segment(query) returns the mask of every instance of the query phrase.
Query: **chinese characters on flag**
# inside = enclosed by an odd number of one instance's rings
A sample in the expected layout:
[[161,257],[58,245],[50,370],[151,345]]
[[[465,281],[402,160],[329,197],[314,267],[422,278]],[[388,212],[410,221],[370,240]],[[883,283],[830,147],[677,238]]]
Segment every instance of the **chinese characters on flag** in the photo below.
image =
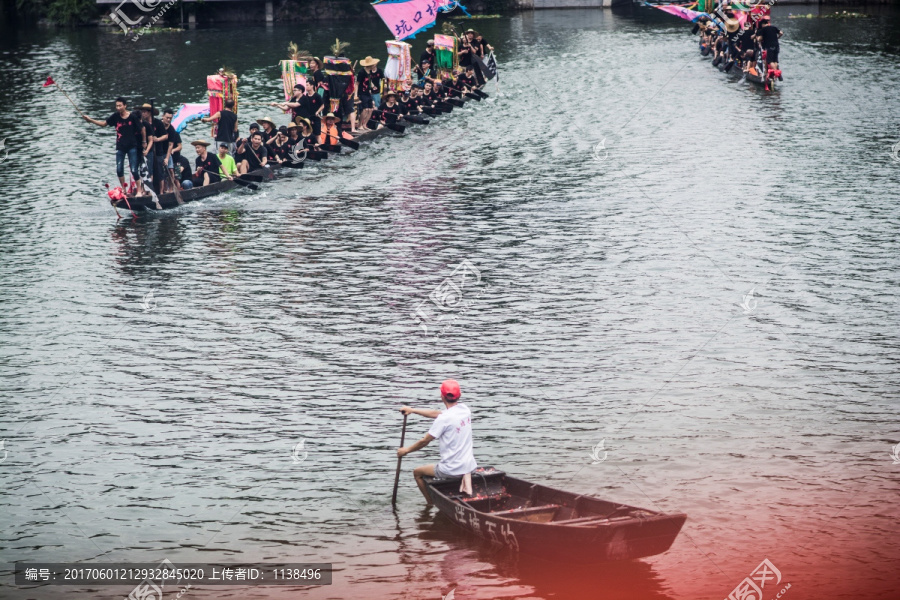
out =
[[391,31],[397,41],[412,37],[434,25],[440,4],[439,0],[383,0],[373,3],[373,7]]

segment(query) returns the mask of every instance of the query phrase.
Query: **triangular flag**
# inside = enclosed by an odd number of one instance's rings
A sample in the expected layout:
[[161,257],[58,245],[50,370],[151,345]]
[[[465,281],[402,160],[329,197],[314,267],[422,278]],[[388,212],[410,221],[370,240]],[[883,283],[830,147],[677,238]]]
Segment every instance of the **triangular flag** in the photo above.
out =
[[43,87],[47,87],[53,85],[55,85],[55,81],[51,78],[53,77],[48,76],[48,77],[44,84],[43,83]]

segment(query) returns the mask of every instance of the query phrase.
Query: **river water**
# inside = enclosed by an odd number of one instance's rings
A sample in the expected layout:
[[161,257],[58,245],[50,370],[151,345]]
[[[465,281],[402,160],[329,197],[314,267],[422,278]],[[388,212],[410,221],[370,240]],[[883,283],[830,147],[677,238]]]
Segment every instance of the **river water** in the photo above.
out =
[[[899,589],[898,441],[898,253],[900,165],[890,154],[900,137],[900,14],[888,10],[865,20],[790,19],[778,8],[784,81],[773,94],[726,77],[700,58],[686,23],[657,11],[545,11],[473,22],[496,47],[502,78],[485,101],[249,193],[238,192],[163,215],[118,220],[104,199],[103,181],[113,181],[112,133],[83,123],[59,92],[40,86],[50,73],[87,113],[104,118],[119,94],[169,107],[205,98],[205,76],[224,64],[239,73],[243,120],[279,113],[251,103],[279,97],[278,62],[290,40],[321,55],[336,35],[352,42],[350,57],[383,56],[385,32],[377,22],[268,27],[253,25],[148,35],[134,43],[104,31],[5,31],[0,44],[0,129],[7,153],[0,172],[0,457],[0,554],[3,598],[122,598],[127,587],[15,589],[9,575],[13,561],[332,562],[335,584],[315,589],[209,588],[188,590],[187,598],[440,598],[453,590],[456,598],[721,599],[767,558],[783,579],[766,585],[763,597],[812,598],[895,598]],[[403,404],[437,408],[437,386],[448,376],[458,379],[474,416],[477,460],[531,481],[690,517],[669,552],[633,563],[579,567],[521,559],[479,543],[422,505],[410,468],[436,459],[434,447],[405,459],[397,514],[389,502]],[[407,440],[421,438],[429,424],[411,417]],[[191,125],[184,139],[208,135],[204,126]],[[444,299],[442,312],[427,301],[433,291]],[[446,293],[468,273],[458,296]]]

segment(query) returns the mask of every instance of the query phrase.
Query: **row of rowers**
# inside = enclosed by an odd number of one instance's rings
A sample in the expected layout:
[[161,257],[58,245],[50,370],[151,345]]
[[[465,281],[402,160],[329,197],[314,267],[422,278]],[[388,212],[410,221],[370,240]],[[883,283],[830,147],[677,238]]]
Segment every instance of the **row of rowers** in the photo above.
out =
[[[317,150],[340,145],[340,139],[352,140],[354,135],[391,123],[404,116],[441,114],[445,99],[476,90],[481,87],[471,64],[457,77],[434,78],[427,70],[411,88],[399,94],[390,90],[382,94],[375,92],[383,87],[384,73],[377,68],[378,60],[368,57],[360,63],[363,68],[356,80],[357,92],[349,106],[341,106],[341,118],[330,111],[323,115],[327,100],[313,81],[296,85],[292,97],[285,103],[270,103],[292,114],[291,124],[279,128],[271,118],[262,118],[251,124],[246,138],[240,136],[238,118],[231,100],[226,101],[222,110],[201,120],[206,122],[216,121],[215,152],[208,152],[210,143],[202,139],[191,142],[197,152],[194,169],[181,153],[183,146],[180,135],[171,124],[173,111],[165,110],[162,120],[156,118],[160,111],[147,104],[138,111],[128,111],[124,97],[116,99],[116,113],[104,120],[83,117],[98,126],[114,126],[117,131],[117,175],[124,188],[124,158],[129,159],[132,175],[138,186],[138,195],[143,194],[140,173],[141,165],[146,164],[156,193],[172,192],[176,186],[185,189],[205,185],[253,171],[268,165],[288,162],[300,150]],[[356,128],[357,116],[364,127]]]

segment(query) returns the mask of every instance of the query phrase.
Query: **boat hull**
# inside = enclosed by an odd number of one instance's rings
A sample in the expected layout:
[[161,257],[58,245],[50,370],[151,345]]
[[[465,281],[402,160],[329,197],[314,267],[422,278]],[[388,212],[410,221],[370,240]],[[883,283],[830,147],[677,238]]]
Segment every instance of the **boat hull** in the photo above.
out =
[[[485,540],[517,552],[555,561],[585,563],[630,560],[662,553],[669,550],[687,518],[684,514],[667,514],[616,504],[585,496],[581,496],[512,478],[499,471],[485,471],[486,477],[476,472],[473,476],[474,496],[466,501],[453,492],[459,488],[459,479],[426,479],[430,496],[440,512],[459,526]],[[490,510],[492,496],[505,510]],[[510,490],[511,496],[501,499]]]
[[[130,196],[125,200],[119,200],[112,203],[115,207],[135,211],[156,211],[173,209],[183,204],[218,195],[240,186],[232,180],[224,180],[205,186],[197,187],[186,190],[180,192],[182,202],[180,204],[175,193],[158,194],[158,203],[150,196]],[[268,168],[262,168],[248,173],[252,175],[262,176],[265,181],[274,178],[272,170]]]

